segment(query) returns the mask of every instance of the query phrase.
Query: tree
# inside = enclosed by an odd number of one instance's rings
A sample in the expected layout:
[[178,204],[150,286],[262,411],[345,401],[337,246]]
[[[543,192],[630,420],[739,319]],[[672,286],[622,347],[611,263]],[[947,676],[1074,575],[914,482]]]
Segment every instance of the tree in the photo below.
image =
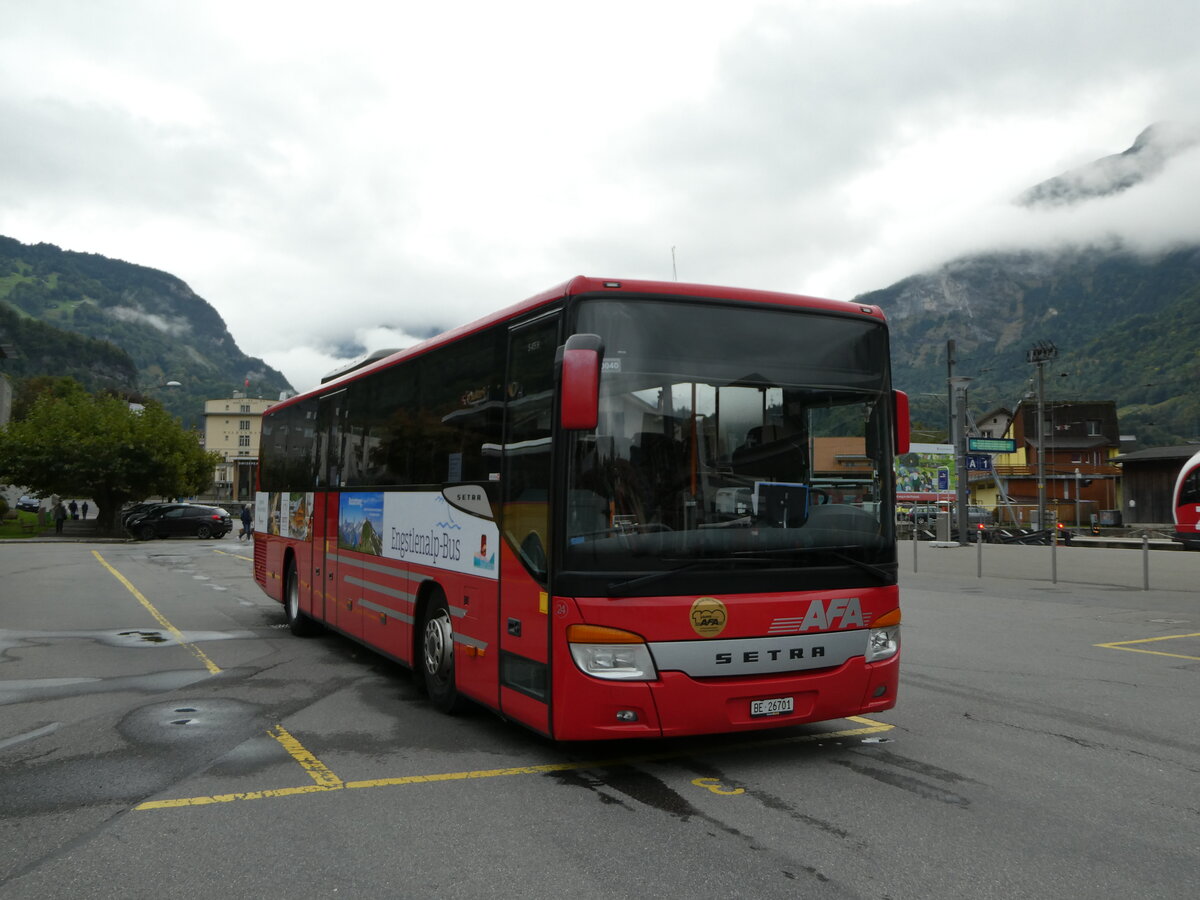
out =
[[15,390],[12,411],[12,419],[20,420],[28,416],[38,398],[46,394],[63,399],[88,394],[83,385],[75,377],[67,376],[36,375],[24,379],[18,382]]
[[132,409],[125,400],[114,397],[96,397],[80,392],[69,392],[65,397],[46,392],[37,397],[23,419],[11,422],[0,434],[0,480],[25,485],[40,493],[64,496],[90,496],[97,504],[100,530],[114,533],[119,531],[118,511],[125,503],[151,496],[186,496],[198,493],[209,485],[220,455],[204,451],[194,435],[188,432],[159,405],[151,400],[143,409]]

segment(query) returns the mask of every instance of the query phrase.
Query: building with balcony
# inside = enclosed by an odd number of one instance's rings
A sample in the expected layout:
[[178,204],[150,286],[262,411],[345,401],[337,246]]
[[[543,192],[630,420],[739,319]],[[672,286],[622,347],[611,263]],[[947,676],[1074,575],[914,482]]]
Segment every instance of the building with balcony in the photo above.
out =
[[[1043,420],[1045,500],[1048,520],[1074,525],[1089,525],[1094,514],[1101,524],[1119,524],[1121,469],[1112,462],[1121,449],[1115,401],[1048,401],[1043,404]],[[1038,404],[1027,399],[1019,403],[1004,436],[1015,440],[1015,453],[993,455],[993,471],[971,473],[970,488],[973,503],[996,509],[1001,520],[1017,517],[1019,525],[1033,525],[1038,504]],[[1014,512],[1005,516],[1006,509]]]
[[211,500],[234,502],[250,502],[254,496],[263,413],[279,401],[248,397],[239,392],[233,392],[233,396],[226,399],[206,400],[204,413],[206,449],[221,454],[222,462],[216,466]]

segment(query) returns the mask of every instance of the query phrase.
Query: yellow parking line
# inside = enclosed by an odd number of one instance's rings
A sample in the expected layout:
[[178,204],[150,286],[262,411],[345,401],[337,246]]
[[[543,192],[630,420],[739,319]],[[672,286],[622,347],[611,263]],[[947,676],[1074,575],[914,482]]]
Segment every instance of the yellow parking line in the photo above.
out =
[[343,782],[326,766],[311,753],[281,725],[277,725],[267,733],[281,744],[284,748],[308,773],[319,786],[330,788],[339,788],[343,786]]
[[873,734],[891,730],[895,726],[856,716],[848,719],[863,724],[867,727],[816,734],[747,741],[734,744],[676,750],[607,759],[543,764],[458,772],[426,774],[343,782],[280,725],[268,731],[305,769],[317,784],[298,787],[146,802],[134,807],[137,811],[189,807],[245,800],[270,799],[346,789],[376,788],[525,775],[534,775],[576,770],[610,768],[615,766],[647,763],[703,753],[718,753]]
[[1100,648],[1120,650],[1192,660],[1200,660],[1200,656],[1145,649],[1129,646],[1133,644],[1142,644],[1184,638],[1200,638],[1200,633],[1190,633],[1192,634],[1171,635],[1128,641],[1104,643],[1093,645]]
[[143,606],[159,623],[166,630],[173,636],[180,645],[188,649],[205,667],[212,674],[217,674],[222,671],[199,647],[185,639],[184,635],[159,612],[150,601],[135,588],[132,583],[105,560],[98,551],[92,550],[93,555]]
[[250,562],[254,561],[252,557],[243,556],[243,555],[214,548],[212,548],[212,552],[223,555],[229,556],[246,561]]
[[133,808],[137,810],[144,810],[177,808],[199,806],[244,800],[264,799],[322,792],[337,789],[314,785],[308,785],[299,787],[198,797],[170,800],[145,802]]

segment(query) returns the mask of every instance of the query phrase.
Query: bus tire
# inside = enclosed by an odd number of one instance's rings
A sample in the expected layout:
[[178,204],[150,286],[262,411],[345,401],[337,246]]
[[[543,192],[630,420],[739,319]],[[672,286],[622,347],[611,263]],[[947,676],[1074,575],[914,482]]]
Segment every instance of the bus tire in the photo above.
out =
[[301,637],[308,637],[317,634],[320,629],[318,624],[300,609],[299,596],[298,576],[294,559],[288,561],[285,580],[284,605],[285,617],[289,628],[294,635]]
[[448,714],[454,714],[460,707],[461,701],[456,688],[452,621],[447,601],[441,592],[437,591],[430,599],[422,622],[420,655],[422,680],[430,700],[436,708]]

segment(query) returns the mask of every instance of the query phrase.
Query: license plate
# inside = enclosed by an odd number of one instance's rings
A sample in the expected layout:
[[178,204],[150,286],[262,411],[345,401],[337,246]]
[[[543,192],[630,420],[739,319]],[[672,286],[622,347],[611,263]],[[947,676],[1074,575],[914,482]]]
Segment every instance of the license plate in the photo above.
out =
[[750,715],[754,717],[761,716],[771,716],[794,712],[794,697],[788,697],[754,700],[750,703]]

